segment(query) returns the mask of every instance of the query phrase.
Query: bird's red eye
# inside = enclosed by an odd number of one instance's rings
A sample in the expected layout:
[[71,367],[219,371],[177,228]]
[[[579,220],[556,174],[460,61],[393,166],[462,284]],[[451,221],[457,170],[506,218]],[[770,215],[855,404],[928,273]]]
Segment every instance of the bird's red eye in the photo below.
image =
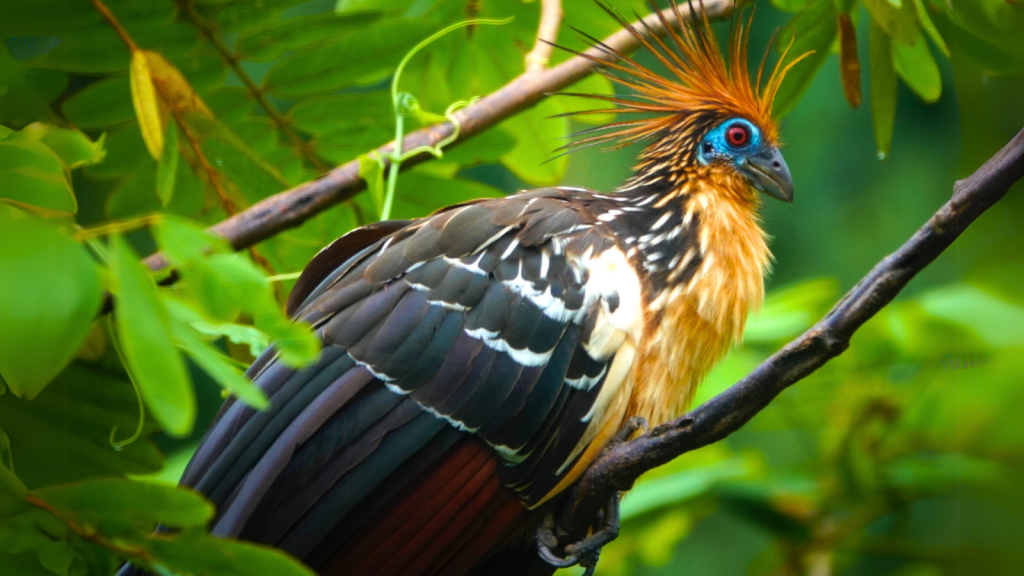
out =
[[727,143],[734,147],[742,147],[747,145],[750,140],[750,133],[747,127],[746,127],[741,124],[734,124],[727,129],[726,134]]

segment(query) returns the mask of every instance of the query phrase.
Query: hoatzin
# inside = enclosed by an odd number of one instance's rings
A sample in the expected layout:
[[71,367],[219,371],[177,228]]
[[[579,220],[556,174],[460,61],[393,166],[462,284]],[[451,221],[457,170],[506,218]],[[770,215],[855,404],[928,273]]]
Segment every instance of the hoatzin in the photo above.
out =
[[632,176],[612,195],[571,187],[545,188],[448,207],[419,220],[382,222],[353,230],[312,259],[289,297],[288,312],[313,326],[324,344],[320,359],[312,366],[296,370],[279,362],[272,349],[255,361],[248,374],[271,399],[271,409],[259,412],[229,398],[191,461],[181,482],[208,496],[219,509],[212,532],[281,547],[325,576],[548,574],[555,569],[540,560],[532,538],[545,513],[631,419],[641,417],[656,425],[682,413],[708,370],[741,335],[748,313],[763,300],[763,280],[771,259],[758,218],[759,192],[791,203],[791,176],[778,148],[778,127],[770,115],[772,100],[788,67],[777,64],[762,84],[763,62],[753,83],[747,73],[747,21],[734,22],[727,65],[706,19],[691,9],[690,23],[672,27],[664,39],[611,13],[671,74],[664,77],[597,41],[603,73],[635,92],[636,98],[601,97],[636,117],[591,130],[573,146],[650,140]]

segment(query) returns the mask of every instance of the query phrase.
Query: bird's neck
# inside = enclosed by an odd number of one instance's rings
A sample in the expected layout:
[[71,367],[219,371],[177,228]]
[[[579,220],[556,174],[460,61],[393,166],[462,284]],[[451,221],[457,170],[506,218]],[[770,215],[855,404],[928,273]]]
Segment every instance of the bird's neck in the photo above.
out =
[[[741,338],[748,312],[760,306],[764,296],[763,280],[772,260],[757,215],[758,202],[747,183],[723,170],[701,170],[678,177],[635,177],[619,190],[614,216],[606,219],[617,231],[629,258],[643,280],[649,340],[641,347],[649,382],[637,382],[630,415],[641,415],[656,423],[675,416],[688,405],[700,381],[731,344]],[[671,383],[668,387],[652,380]]]

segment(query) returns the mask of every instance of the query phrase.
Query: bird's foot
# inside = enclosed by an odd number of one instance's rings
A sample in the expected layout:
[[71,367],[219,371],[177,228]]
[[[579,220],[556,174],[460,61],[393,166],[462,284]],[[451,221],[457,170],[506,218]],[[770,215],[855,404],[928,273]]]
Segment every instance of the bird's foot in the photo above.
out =
[[634,434],[638,430],[642,430],[646,434],[649,430],[649,424],[646,418],[640,416],[636,416],[631,418],[624,423],[622,428],[610,441],[605,450],[628,441]]
[[546,563],[559,568],[564,568],[578,565],[586,569],[583,576],[593,576],[602,548],[617,538],[619,531],[619,507],[620,493],[615,493],[595,519],[595,531],[590,535],[577,542],[564,546],[565,556],[561,557],[553,550],[558,547],[558,538],[554,533],[554,511],[549,511],[537,532],[536,537],[539,555]]

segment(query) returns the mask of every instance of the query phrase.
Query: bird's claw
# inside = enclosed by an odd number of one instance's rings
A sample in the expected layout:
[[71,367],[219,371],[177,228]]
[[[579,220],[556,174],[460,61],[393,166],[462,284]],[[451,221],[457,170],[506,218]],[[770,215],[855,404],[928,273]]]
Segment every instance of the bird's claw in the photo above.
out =
[[[536,540],[540,557],[547,563],[558,568],[565,568],[577,565],[586,568],[582,576],[593,576],[602,548],[616,538],[619,533],[619,502],[620,496],[617,492],[609,500],[595,522],[599,527],[592,534],[577,542],[565,546],[565,557],[560,557],[554,550],[558,544],[558,539],[554,532],[554,512],[549,510],[536,534]],[[646,429],[646,421],[642,422]]]
[[611,440],[605,450],[611,447],[628,441],[636,431],[642,429],[645,434],[649,431],[649,424],[647,420],[639,415],[626,421],[621,429]]

